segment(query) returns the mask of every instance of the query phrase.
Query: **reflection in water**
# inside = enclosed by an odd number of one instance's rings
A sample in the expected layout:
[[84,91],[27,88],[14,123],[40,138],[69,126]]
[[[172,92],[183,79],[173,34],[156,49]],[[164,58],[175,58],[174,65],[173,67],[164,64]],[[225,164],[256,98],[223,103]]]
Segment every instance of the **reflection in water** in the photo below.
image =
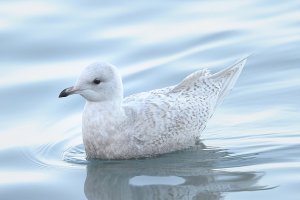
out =
[[266,189],[264,186],[259,186],[257,182],[262,177],[263,173],[253,172],[233,172],[222,170],[226,165],[237,166],[241,166],[241,160],[247,160],[247,158],[241,158],[230,156],[228,152],[218,149],[210,149],[199,147],[192,149],[165,155],[155,158],[139,160],[115,161],[92,161],[87,166],[87,175],[84,188],[85,194],[89,200],[104,199],[223,199],[224,192],[257,190]]

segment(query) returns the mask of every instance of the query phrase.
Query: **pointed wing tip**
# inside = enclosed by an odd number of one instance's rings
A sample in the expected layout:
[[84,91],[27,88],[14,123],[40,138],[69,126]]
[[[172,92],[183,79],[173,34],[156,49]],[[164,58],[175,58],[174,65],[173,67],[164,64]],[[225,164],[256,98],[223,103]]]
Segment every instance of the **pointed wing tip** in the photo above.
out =
[[[228,68],[228,69],[233,68],[237,68],[235,67],[240,68],[242,69],[246,63],[249,57],[253,55],[253,53],[252,53],[250,54],[249,54],[245,56],[241,59],[237,60],[234,64],[229,67]],[[242,65],[239,65],[240,64]]]
[[239,65],[237,64],[242,63],[242,67],[244,67],[245,64],[250,56],[253,56],[254,53],[253,52],[248,54],[247,54],[240,59],[236,61],[234,65],[231,66]]
[[232,65],[212,75],[215,77],[216,77],[222,74],[234,71],[239,71],[239,73],[242,71],[247,61],[247,59],[253,54],[248,54],[248,55],[237,61]]
[[231,91],[240,75],[245,65],[247,60],[252,54],[249,55],[239,60],[229,67],[226,68],[212,75],[211,78],[218,80],[223,82],[223,88],[221,92],[217,101],[217,105],[219,105],[223,100],[226,95]]

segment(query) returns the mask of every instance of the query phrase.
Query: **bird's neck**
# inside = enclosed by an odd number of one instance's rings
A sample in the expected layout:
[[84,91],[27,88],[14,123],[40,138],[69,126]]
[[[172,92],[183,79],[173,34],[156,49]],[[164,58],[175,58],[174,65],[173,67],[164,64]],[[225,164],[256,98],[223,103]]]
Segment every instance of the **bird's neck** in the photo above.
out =
[[93,112],[101,113],[105,114],[114,115],[122,115],[123,111],[122,106],[122,100],[118,101],[105,101],[95,102],[87,101],[85,107],[85,109],[87,109]]

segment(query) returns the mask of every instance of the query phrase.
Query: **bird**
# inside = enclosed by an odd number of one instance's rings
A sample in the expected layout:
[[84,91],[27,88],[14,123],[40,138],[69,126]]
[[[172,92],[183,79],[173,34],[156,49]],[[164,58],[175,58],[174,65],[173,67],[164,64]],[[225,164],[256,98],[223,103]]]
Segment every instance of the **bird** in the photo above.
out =
[[201,134],[205,128],[208,121],[212,116],[215,110],[232,89],[242,70],[246,62],[247,58],[243,58],[234,64],[216,73],[212,73],[207,69],[201,69],[191,74],[175,85],[149,91],[134,94],[124,97],[123,92],[123,85],[121,75],[116,66],[102,61],[93,63],[84,68],[74,86],[63,89],[59,95],[59,98],[75,94],[81,95],[86,101],[82,115],[82,136],[87,160],[96,159],[135,159],[149,157],[185,149],[195,146],[199,143]]

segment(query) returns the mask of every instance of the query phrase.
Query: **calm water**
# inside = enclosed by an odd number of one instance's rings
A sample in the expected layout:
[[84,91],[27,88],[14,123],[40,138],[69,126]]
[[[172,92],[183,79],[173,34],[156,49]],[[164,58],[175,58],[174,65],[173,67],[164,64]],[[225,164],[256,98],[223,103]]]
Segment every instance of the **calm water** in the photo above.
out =
[[[300,91],[300,1],[291,1],[250,0],[246,1],[171,1],[93,1],[30,1],[1,0],[0,5],[0,65],[1,69],[0,88],[0,199],[90,199],[224,199],[273,199],[298,200],[300,195]],[[105,60],[117,65],[122,73],[126,95],[175,84],[190,73],[203,67],[216,71],[227,66],[245,55],[253,53],[233,91],[215,113],[202,136],[202,144],[195,148],[148,159],[121,161],[86,161],[81,138],[81,114],[85,101],[78,96],[62,99],[57,98],[60,91],[73,84],[82,68],[92,62],[99,60]]]

